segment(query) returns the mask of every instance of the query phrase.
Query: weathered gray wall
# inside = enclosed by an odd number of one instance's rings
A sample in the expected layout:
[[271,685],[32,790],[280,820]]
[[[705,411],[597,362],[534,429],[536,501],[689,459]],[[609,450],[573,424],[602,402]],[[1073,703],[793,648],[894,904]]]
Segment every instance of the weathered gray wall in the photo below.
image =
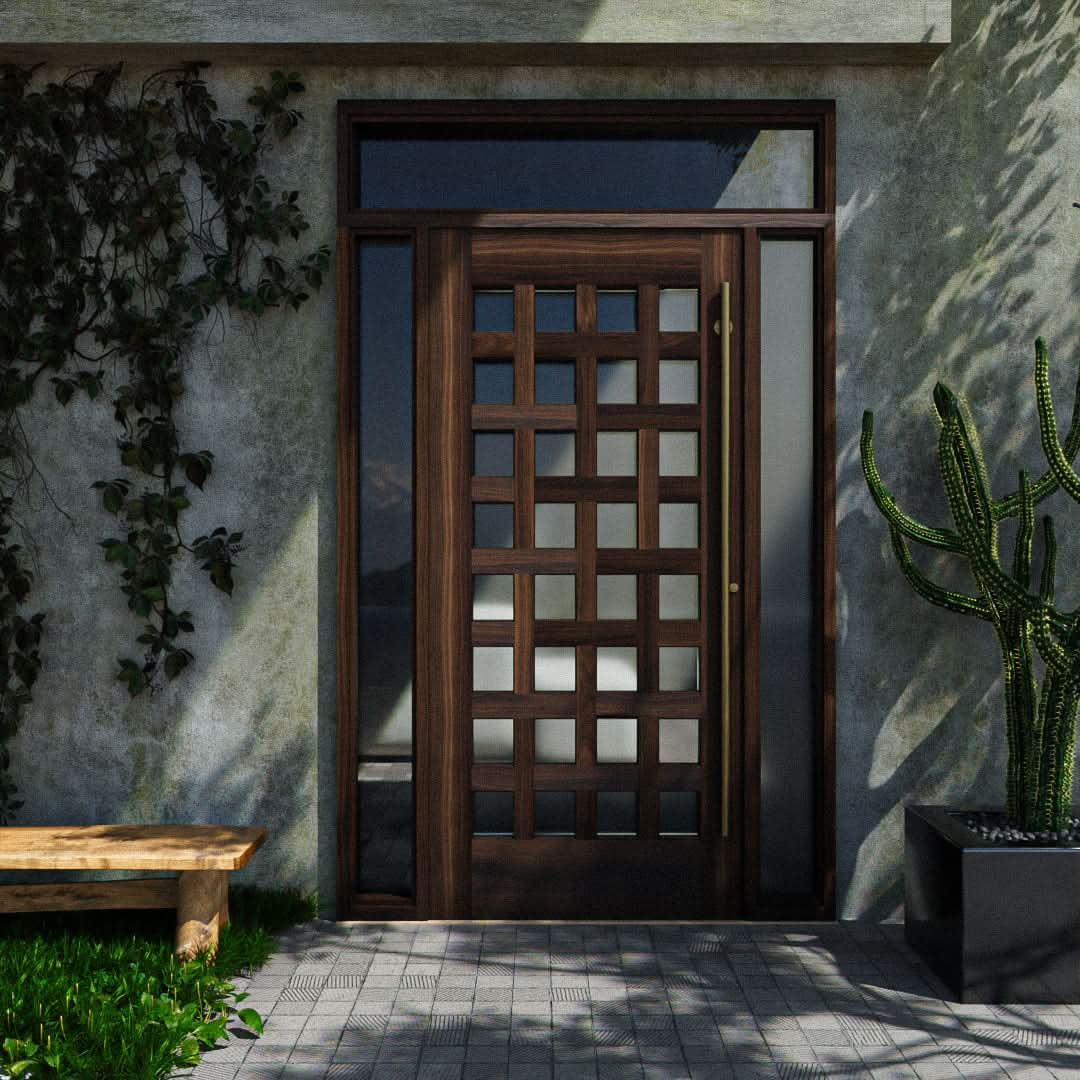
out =
[[[838,273],[838,852],[839,912],[846,917],[886,917],[900,906],[901,803],[906,800],[1001,800],[1000,692],[992,633],[921,604],[902,583],[858,471],[857,442],[862,408],[876,408],[881,469],[904,503],[935,518],[944,513],[935,488],[930,389],[940,375],[971,394],[999,485],[1010,483],[1016,455],[1037,466],[1029,385],[1031,342],[1041,332],[1057,359],[1063,398],[1080,345],[1080,214],[1076,162],[1080,160],[1080,0],[956,0],[951,45],[933,67],[675,68],[307,68],[306,123],[287,148],[272,187],[300,187],[314,224],[310,242],[333,242],[334,102],[357,97],[821,97],[837,99],[839,222]],[[249,540],[231,602],[195,579],[191,606],[199,615],[195,669],[157,699],[132,702],[111,679],[116,633],[133,625],[95,542],[110,530],[87,485],[115,473],[111,430],[103,411],[80,404],[64,425],[49,426],[54,406],[41,407],[37,455],[57,501],[75,518],[74,532],[47,506],[28,520],[41,545],[39,603],[51,613],[45,671],[15,750],[27,802],[22,822],[157,819],[259,821],[271,826],[272,841],[245,873],[262,881],[318,882],[329,900],[333,881],[334,310],[330,289],[297,316],[262,328],[255,343],[242,326],[191,366],[190,439],[218,454],[218,467],[198,512],[201,523],[245,528]],[[210,70],[224,110],[237,109],[262,70],[233,67]]]
[[0,37],[14,43],[122,41],[160,43],[258,42],[311,43],[474,43],[533,42],[778,44],[783,43],[939,43],[948,41],[950,0],[820,0],[812,5],[786,0],[669,0],[661,5],[647,0],[490,0],[459,0],[444,4],[418,0],[327,0],[311,8],[282,0],[200,0],[85,0],[77,5],[60,0],[6,0],[0,11],[6,18]]

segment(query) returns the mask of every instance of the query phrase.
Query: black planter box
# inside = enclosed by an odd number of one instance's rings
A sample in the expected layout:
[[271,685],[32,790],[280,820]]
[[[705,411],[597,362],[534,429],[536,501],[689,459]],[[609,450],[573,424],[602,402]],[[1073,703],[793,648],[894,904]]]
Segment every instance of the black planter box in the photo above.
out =
[[1080,846],[1065,844],[1049,845],[983,840],[943,806],[910,806],[905,808],[905,933],[907,941],[963,1003],[1080,1003]]

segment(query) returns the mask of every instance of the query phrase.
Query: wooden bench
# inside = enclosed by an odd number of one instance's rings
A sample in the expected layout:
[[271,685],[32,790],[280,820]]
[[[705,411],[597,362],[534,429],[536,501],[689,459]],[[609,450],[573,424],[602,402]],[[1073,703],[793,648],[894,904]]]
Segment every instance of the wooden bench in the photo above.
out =
[[266,828],[211,825],[94,825],[88,826],[0,827],[0,870],[177,870],[178,877],[68,883],[0,885],[0,913],[102,909],[176,908],[176,954],[187,960],[204,948],[216,950],[220,928],[228,923],[228,871],[242,867],[266,838]]

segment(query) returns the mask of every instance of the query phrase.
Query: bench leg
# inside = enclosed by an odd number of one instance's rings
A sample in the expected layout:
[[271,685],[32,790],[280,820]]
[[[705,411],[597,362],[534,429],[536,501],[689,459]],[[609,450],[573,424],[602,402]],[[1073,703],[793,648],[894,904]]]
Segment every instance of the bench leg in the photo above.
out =
[[178,881],[177,925],[175,953],[184,960],[189,959],[205,947],[216,952],[220,928],[228,923],[228,870],[190,870],[179,872]]

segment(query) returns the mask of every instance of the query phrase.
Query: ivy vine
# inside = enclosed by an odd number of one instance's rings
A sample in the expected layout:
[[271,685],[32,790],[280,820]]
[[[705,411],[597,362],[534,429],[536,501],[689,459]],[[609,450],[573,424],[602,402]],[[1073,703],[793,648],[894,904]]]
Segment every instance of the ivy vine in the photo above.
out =
[[194,632],[194,618],[172,589],[177,559],[193,558],[218,589],[230,594],[244,531],[224,524],[192,540],[183,528],[184,514],[213,473],[214,452],[186,446],[176,416],[197,332],[211,316],[229,310],[254,318],[283,305],[296,309],[321,285],[330,260],[327,246],[287,258],[279,252],[309,228],[294,191],[273,195],[261,169],[275,141],[287,139],[303,118],[292,102],[305,88],[297,74],[277,71],[247,99],[255,114],[248,120],[221,118],[199,63],[155,72],[134,87],[118,67],[77,70],[62,81],[38,85],[36,67],[0,66],[0,824],[19,807],[7,751],[40,670],[45,615],[25,611],[34,584],[27,553],[17,541],[17,510],[36,471],[20,418],[43,376],[62,407],[79,396],[110,402],[118,431],[119,474],[93,483],[118,528],[101,542],[105,560],[118,568],[120,589],[141,626],[135,639],[142,653],[118,658],[117,676],[133,697],[181,674],[194,660],[184,636]]

